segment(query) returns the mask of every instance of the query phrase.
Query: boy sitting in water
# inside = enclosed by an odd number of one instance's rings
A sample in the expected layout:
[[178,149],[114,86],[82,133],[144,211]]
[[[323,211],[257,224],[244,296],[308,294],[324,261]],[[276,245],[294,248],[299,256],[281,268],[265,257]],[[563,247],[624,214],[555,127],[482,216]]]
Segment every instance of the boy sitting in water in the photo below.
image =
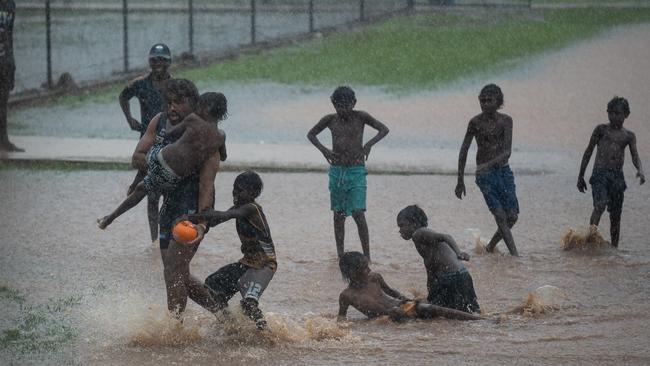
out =
[[470,313],[476,313],[480,312],[471,276],[460,260],[469,260],[469,254],[460,251],[456,243],[450,235],[438,233],[428,228],[428,218],[422,209],[416,205],[412,205],[405,208],[398,213],[397,220],[400,234],[404,240],[413,240],[417,251],[423,259],[427,274],[427,283],[428,295],[427,299],[429,303]]
[[622,127],[625,119],[629,116],[630,112],[628,101],[621,97],[615,97],[607,104],[607,111],[610,124],[599,124],[594,130],[581,162],[577,186],[578,190],[583,193],[587,190],[584,174],[591,157],[594,147],[598,147],[592,174],[589,182],[592,187],[592,192],[594,209],[590,219],[590,225],[599,225],[600,218],[607,207],[610,217],[610,223],[611,243],[614,247],[618,247],[620,231],[620,222],[626,184],[622,168],[624,164],[625,148],[629,147],[633,163],[637,170],[637,175],[641,185],[646,181],[636,146],[636,138],[634,133]]
[[347,310],[350,305],[370,318],[386,315],[395,320],[412,318],[428,319],[439,316],[453,319],[468,320],[480,320],[478,316],[455,310],[433,305],[415,300],[410,300],[395,290],[388,286],[381,275],[370,270],[368,257],[358,252],[346,252],[340,257],[339,266],[343,277],[348,283],[348,287],[340,294],[338,320],[346,320]]
[[123,213],[134,207],[147,195],[158,195],[170,191],[189,174],[206,165],[214,165],[218,166],[220,161],[225,160],[225,133],[218,128],[218,124],[227,114],[227,101],[224,95],[220,93],[208,92],[200,96],[196,113],[190,114],[180,123],[167,131],[167,138],[181,137],[175,142],[165,146],[158,144],[154,145],[147,154],[147,174],[144,178],[118,207],[115,211],[97,221],[99,228],[104,229]]

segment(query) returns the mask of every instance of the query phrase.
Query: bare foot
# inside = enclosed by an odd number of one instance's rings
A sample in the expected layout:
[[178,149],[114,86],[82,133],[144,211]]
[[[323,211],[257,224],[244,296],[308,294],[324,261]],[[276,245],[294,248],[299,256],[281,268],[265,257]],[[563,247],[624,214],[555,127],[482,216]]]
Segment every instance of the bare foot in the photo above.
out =
[[109,220],[109,216],[105,216],[105,217],[97,219],[97,225],[100,229],[104,230],[105,228],[111,224],[112,220]]

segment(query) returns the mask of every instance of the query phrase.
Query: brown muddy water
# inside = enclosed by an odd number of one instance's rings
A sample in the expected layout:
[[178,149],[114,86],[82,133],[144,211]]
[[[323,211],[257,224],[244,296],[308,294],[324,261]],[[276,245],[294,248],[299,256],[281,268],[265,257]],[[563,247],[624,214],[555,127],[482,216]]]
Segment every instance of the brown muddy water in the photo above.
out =
[[[454,235],[461,248],[473,255],[468,264],[486,320],[466,322],[439,319],[398,324],[383,319],[368,321],[352,309],[347,323],[337,324],[338,295],[345,286],[337,268],[325,173],[261,173],[265,186],[259,202],[265,207],[278,252],[279,269],[260,303],[270,322],[271,333],[261,337],[244,319],[225,325],[195,304],[190,305],[182,325],[166,317],[161,261],[157,248],[149,243],[144,204],[119,218],[107,231],[99,231],[93,222],[120,201],[134,173],[118,171],[64,172],[0,169],[1,236],[0,285],[19,291],[25,302],[13,301],[6,291],[0,291],[2,341],[0,364],[162,365],[173,364],[211,365],[288,364],[439,364],[443,365],[650,364],[650,307],[647,302],[650,292],[650,257],[648,253],[650,190],[635,183],[630,170],[626,169],[629,186],[623,211],[620,250],[562,251],[559,240],[569,227],[586,227],[591,208],[591,198],[576,191],[574,174],[520,175],[516,177],[522,213],[513,233],[522,258],[511,258],[501,243],[500,254],[486,255],[475,252],[475,237],[488,238],[495,227],[476,186],[468,183],[468,196],[461,202],[453,196],[455,178],[446,176],[370,175],[367,216],[371,235],[372,269],[381,273],[389,284],[405,293],[425,294],[425,269],[412,244],[401,239],[394,220],[398,210],[415,202],[428,212],[431,228]],[[241,256],[233,222],[211,230],[192,263],[192,272],[201,279]],[[55,304],[62,304],[51,329],[33,335],[37,338],[52,339],[63,329],[74,335],[48,349],[33,350],[7,346],[7,331],[26,323],[26,309],[45,309],[40,318],[54,317]],[[532,291],[543,285],[556,286],[560,292],[557,308],[541,313],[518,313]],[[217,208],[228,208],[234,173],[221,173],[217,178]],[[360,250],[354,224],[348,220],[347,250]],[[609,239],[607,215],[601,224],[604,237]],[[230,307],[236,312],[238,301],[234,298]]]

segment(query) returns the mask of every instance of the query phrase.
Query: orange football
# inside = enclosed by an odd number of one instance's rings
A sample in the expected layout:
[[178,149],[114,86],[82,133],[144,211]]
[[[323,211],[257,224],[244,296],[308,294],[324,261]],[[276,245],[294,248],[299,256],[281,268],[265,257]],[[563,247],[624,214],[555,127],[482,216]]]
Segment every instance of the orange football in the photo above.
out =
[[187,244],[193,240],[197,237],[198,233],[193,223],[189,221],[181,221],[175,225],[172,231],[173,236],[176,241],[183,244]]

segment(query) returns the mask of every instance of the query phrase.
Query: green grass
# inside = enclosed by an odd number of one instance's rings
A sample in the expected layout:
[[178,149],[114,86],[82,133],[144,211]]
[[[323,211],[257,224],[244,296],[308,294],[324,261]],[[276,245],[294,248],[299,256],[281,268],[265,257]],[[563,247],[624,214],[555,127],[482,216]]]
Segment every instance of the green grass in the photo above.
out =
[[[515,67],[546,51],[559,49],[577,41],[587,39],[613,26],[650,22],[650,9],[585,8],[581,9],[539,10],[531,12],[527,10],[509,10],[505,11],[477,9],[472,12],[427,13],[411,17],[399,17],[350,32],[339,33],[305,42],[299,45],[261,52],[205,67],[175,71],[175,75],[187,78],[202,84],[229,81],[241,82],[268,81],[290,84],[331,86],[343,84],[378,86],[404,91],[439,88],[464,78],[470,78]],[[81,95],[53,98],[52,102],[72,105],[90,102],[113,101],[123,84],[119,84]]]
[[81,303],[82,296],[75,296],[62,299],[50,300],[46,305],[31,305],[25,303],[25,298],[16,290],[3,285],[0,289],[0,304],[4,304],[6,309],[6,301],[18,304],[18,312],[12,317],[9,328],[0,329],[0,350],[8,350],[13,353],[17,352],[23,354],[44,351],[53,351],[60,350],[62,346],[69,345],[77,336],[77,332],[69,325],[66,317],[70,310]]
[[593,36],[611,26],[650,21],[650,9],[571,9],[543,11],[543,18],[530,16],[528,12],[510,12],[485,20],[487,13],[482,12],[480,17],[467,15],[435,14],[398,18],[351,33],[338,34],[320,41],[312,41],[300,46],[282,49],[265,54],[254,55],[205,68],[185,71],[182,75],[193,80],[235,80],[239,81],[268,80],[282,83],[331,85],[343,83],[395,87],[402,89],[423,89],[436,88],[465,77],[501,70],[523,61],[528,57],[546,51],[560,48],[578,40]]

